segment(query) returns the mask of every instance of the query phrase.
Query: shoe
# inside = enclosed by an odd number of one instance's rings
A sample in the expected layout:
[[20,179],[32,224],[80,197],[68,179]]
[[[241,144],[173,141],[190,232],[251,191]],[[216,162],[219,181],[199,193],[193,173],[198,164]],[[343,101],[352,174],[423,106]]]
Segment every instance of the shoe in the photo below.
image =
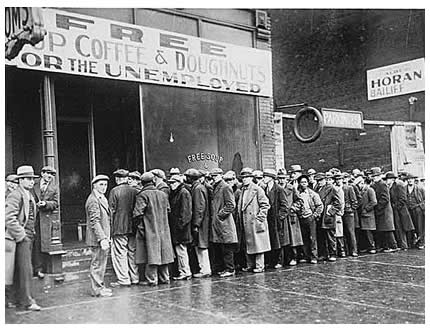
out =
[[388,248],[387,249],[383,249],[382,252],[385,253],[391,253],[395,251],[394,249]]
[[173,280],[178,281],[183,280],[187,280],[191,279],[191,275],[181,275],[177,277],[173,277]]
[[224,278],[225,277],[229,277],[234,275],[235,274],[234,271],[226,271],[228,270],[224,271],[221,275],[220,273],[220,277]]
[[310,262],[312,264],[317,264],[318,260],[317,262],[317,259],[311,259]]
[[278,263],[278,265],[277,263],[274,267],[274,269],[278,269],[282,268],[282,265]]
[[396,248],[391,249],[394,251],[392,252],[397,252],[401,250],[402,249],[398,247]]
[[8,309],[12,309],[17,307],[15,303],[11,302],[7,302],[6,304],[6,308]]
[[142,286],[156,286],[159,284],[155,282],[142,281],[137,285]]
[[346,254],[347,253],[343,252],[340,254],[340,258],[346,258]]
[[123,284],[117,281],[118,282],[114,282],[110,283],[110,285],[112,288],[125,287],[129,287],[132,285],[130,284]]
[[163,281],[159,280],[159,284],[163,285],[168,284],[170,284],[170,281],[169,280],[165,281]]
[[38,271],[36,275],[39,279],[44,279],[45,275],[43,272],[39,271]]
[[139,285],[139,282],[131,282],[132,287],[134,285]]
[[334,257],[329,257],[328,260],[330,262],[335,262],[336,260],[336,258]]
[[404,251],[408,251],[408,248],[403,248],[400,250]]
[[289,263],[290,266],[296,266],[297,265],[297,261],[294,259],[292,259]]
[[305,259],[301,259],[297,262],[301,263],[305,263],[308,261]]
[[26,305],[26,310],[29,311],[40,311],[41,309],[41,307],[35,303],[32,304],[27,306]]
[[252,272],[253,271],[252,267],[248,267],[240,269],[244,272]]
[[420,246],[417,247],[417,249],[421,250],[425,249],[425,247],[420,245]]
[[374,249],[372,249],[368,251],[370,254],[376,254],[376,250]]
[[191,275],[195,278],[203,278],[210,277],[211,275],[211,273],[199,273],[201,272]]
[[264,268],[255,268],[254,270],[253,268],[253,273],[260,273],[264,272]]
[[354,252],[354,253],[351,254],[353,258],[354,257],[358,257],[358,254]]

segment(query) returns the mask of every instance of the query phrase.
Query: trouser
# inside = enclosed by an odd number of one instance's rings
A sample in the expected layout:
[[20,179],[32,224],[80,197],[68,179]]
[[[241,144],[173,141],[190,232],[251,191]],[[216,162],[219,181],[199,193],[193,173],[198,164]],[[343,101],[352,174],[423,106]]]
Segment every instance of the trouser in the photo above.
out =
[[247,266],[249,268],[264,269],[265,264],[264,261],[264,253],[259,253],[255,254],[246,254]]
[[29,306],[35,302],[32,296],[32,290],[31,286],[32,280],[32,265],[31,260],[32,252],[33,240],[29,238],[25,238],[24,240],[16,244],[15,259],[15,269],[13,290],[16,296],[16,302],[23,306]]
[[234,272],[234,252],[236,244],[222,243],[213,243],[214,263],[213,268],[215,272],[220,272],[226,270],[230,272]]
[[321,228],[321,221],[317,221],[316,223],[317,241],[317,250],[318,256],[322,258],[326,258],[327,256],[327,247],[326,240],[325,235],[326,237],[325,229]]
[[274,249],[266,253],[266,257],[269,267],[273,267],[278,264],[282,264],[281,258],[282,256],[282,248],[278,248],[280,249]]
[[128,238],[128,246],[127,244],[128,252],[128,267],[131,283],[135,284],[139,283],[139,271],[138,266],[136,263],[136,236],[134,235],[129,235]]
[[395,238],[397,242],[399,248],[403,249],[407,249],[408,248],[407,239],[407,232],[403,230],[403,228],[401,224],[399,224],[396,228],[394,234],[395,234]]
[[39,272],[44,272],[45,270],[44,263],[46,255],[46,254],[42,253],[41,250],[41,243],[40,224],[40,220],[38,215],[37,218],[35,222],[35,232],[36,232],[34,237],[32,253],[32,261],[33,271],[36,275]]
[[168,266],[167,264],[159,265],[152,265],[146,264],[145,269],[145,277],[148,282],[155,285],[159,283],[157,282],[159,281],[164,284],[169,282],[169,273]]
[[324,229],[325,235],[325,243],[326,251],[325,255],[326,255],[329,257],[336,257],[337,246],[336,245],[335,229],[334,228],[332,229]]
[[347,213],[349,214],[344,214],[343,219],[343,225],[344,235],[348,252],[348,254],[357,253],[358,251],[357,247],[357,243],[355,229],[355,220],[354,215],[352,212],[351,214]]
[[419,207],[417,207],[413,209],[409,209],[410,214],[415,228],[415,231],[417,238],[416,246],[424,246],[425,242],[425,214],[423,210]]
[[395,239],[394,232],[392,231],[378,231],[377,234],[379,238],[380,243],[380,247],[387,249],[391,248],[392,249],[396,249],[397,247],[397,243]]
[[337,251],[340,256],[344,256],[346,255],[345,248],[345,244],[344,237],[336,237],[336,245]]
[[101,290],[105,288],[104,282],[104,278],[105,274],[107,261],[108,257],[108,250],[104,250],[99,247],[92,247],[91,250],[92,258],[90,266],[90,276],[91,288],[92,294],[96,295],[100,293]]
[[310,217],[306,218],[299,218],[299,220],[302,236],[303,242],[303,246],[299,250],[299,254],[303,254],[304,257],[309,260],[313,259],[317,259],[318,255],[317,235],[316,230],[316,222]]
[[125,285],[130,285],[131,283],[129,272],[128,261],[128,235],[115,235],[112,240],[111,251],[111,258],[113,267],[117,278],[119,283]]
[[284,248],[285,258],[285,262],[288,263],[292,260],[296,260],[298,256],[297,247],[293,247],[289,245]]
[[373,231],[371,230],[363,230],[361,231],[362,233],[363,241],[366,247],[366,249],[370,250],[374,250],[376,249],[375,245],[375,241],[373,235]]
[[200,273],[207,274],[211,274],[211,270],[209,258],[209,253],[207,248],[203,248],[195,247],[195,249],[199,265],[200,269]]
[[190,276],[191,272],[189,264],[189,258],[187,248],[188,247],[184,244],[177,244],[173,246],[175,247],[174,248],[177,256],[179,276]]

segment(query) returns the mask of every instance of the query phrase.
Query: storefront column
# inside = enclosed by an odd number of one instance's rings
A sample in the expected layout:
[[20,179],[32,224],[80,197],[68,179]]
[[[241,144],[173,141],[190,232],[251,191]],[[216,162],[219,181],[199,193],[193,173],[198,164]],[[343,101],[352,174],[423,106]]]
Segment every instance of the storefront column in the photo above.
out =
[[[42,112],[41,116],[42,120],[42,139],[43,161],[45,165],[53,166],[57,171],[56,183],[59,184],[59,174],[57,144],[56,127],[56,116],[54,90],[54,83],[50,76],[45,75],[42,84]],[[61,225],[60,208],[49,214],[41,215],[40,223],[41,239],[41,250],[49,255],[47,267],[48,273],[58,274],[62,274],[62,256],[65,252],[63,248],[61,237]],[[60,204],[60,195],[59,202]]]

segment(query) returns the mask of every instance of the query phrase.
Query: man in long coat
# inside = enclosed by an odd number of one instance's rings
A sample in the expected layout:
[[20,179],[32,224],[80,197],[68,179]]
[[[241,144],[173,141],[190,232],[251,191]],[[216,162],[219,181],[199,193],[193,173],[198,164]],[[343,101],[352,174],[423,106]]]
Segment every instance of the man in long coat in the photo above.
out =
[[128,184],[128,178],[129,172],[123,169],[119,169],[113,173],[117,186],[110,191],[109,198],[109,203],[112,213],[112,221],[111,225],[112,235],[112,241],[111,254],[112,264],[118,281],[109,284],[113,287],[126,286],[139,283],[139,275],[138,268],[135,262],[135,239],[133,236],[133,226],[132,221],[133,211],[137,190]]
[[105,175],[98,175],[93,178],[92,183],[93,189],[91,193],[88,197],[85,205],[87,225],[86,242],[91,249],[90,279],[91,287],[91,292],[93,296],[102,297],[108,297],[112,295],[112,291],[105,287],[104,280],[111,236],[111,211],[109,207],[108,201],[105,196],[109,180],[109,177]]
[[39,211],[36,218],[35,229],[36,232],[33,249],[33,273],[41,279],[44,277],[46,253],[42,253],[41,242],[41,225],[46,223],[50,224],[52,220],[51,217],[53,213],[57,210],[59,205],[58,200],[58,187],[54,182],[54,178],[56,174],[56,170],[51,166],[44,166],[41,170],[41,179],[35,183],[33,190],[34,195]]
[[285,255],[284,247],[290,244],[289,235],[290,237],[287,215],[288,209],[286,194],[285,190],[278,185],[275,181],[276,177],[276,171],[271,169],[263,169],[263,179],[265,186],[265,193],[269,200],[270,207],[268,211],[267,218],[268,228],[270,240],[271,250],[270,252],[266,253],[266,262],[269,267],[277,269],[282,267],[283,263],[283,258]]
[[409,174],[406,175],[407,185],[406,191],[407,193],[407,205],[415,227],[416,240],[415,244],[418,249],[424,249],[425,241],[425,191],[423,187],[418,186],[415,182],[416,176]]
[[170,184],[171,192],[169,198],[170,206],[171,210],[168,216],[169,218],[169,226],[174,250],[175,250],[178,263],[179,276],[172,278],[175,280],[187,280],[191,278],[191,273],[187,248],[192,241],[191,229],[192,211],[192,199],[191,194],[184,185],[182,176],[175,174],[169,178],[168,183]]
[[262,189],[252,182],[252,169],[248,168],[244,168],[241,172],[243,183],[241,194],[239,198],[238,211],[239,218],[243,225],[246,245],[247,271],[251,270],[256,273],[264,272],[264,252],[270,251],[271,247],[267,221],[267,213],[270,207],[269,201]]
[[414,226],[410,215],[407,206],[407,202],[406,187],[404,184],[400,184],[396,182],[397,177],[394,172],[389,171],[385,175],[386,182],[390,190],[390,200],[393,211],[394,220],[395,228],[395,235],[397,243],[399,248],[403,250],[407,250],[408,248],[407,237],[408,233],[414,230]]
[[356,234],[356,224],[355,215],[358,203],[354,188],[349,181],[349,176],[347,173],[343,173],[343,184],[342,188],[344,193],[344,199],[345,203],[344,212],[342,219],[344,236],[345,236],[346,249],[351,256],[356,257],[358,256],[358,250]]
[[224,181],[222,177],[223,171],[219,168],[211,169],[211,175],[214,179],[213,192],[213,198],[211,204],[211,223],[210,240],[213,244],[214,261],[213,270],[217,272],[221,277],[228,277],[234,275],[234,253],[238,240],[233,214],[235,207],[235,201],[232,188]]
[[211,275],[211,271],[208,248],[209,248],[209,237],[210,215],[209,213],[210,203],[207,189],[201,180],[204,180],[203,173],[195,169],[189,169],[184,173],[191,185],[192,207],[191,234],[192,233],[195,246],[195,250],[197,257],[200,271],[192,276],[198,278],[207,277]]
[[389,189],[385,182],[382,181],[382,173],[380,167],[371,168],[371,176],[374,182],[371,186],[374,190],[376,194],[377,202],[378,202],[374,210],[375,212],[376,228],[378,236],[377,243],[383,250],[383,252],[393,252],[397,251],[397,243],[394,236],[394,229],[395,231],[393,211],[391,206]]
[[141,283],[145,285],[158,285],[158,281],[163,284],[169,283],[169,275],[168,264],[174,262],[174,257],[168,220],[169,203],[167,194],[155,188],[155,180],[154,176],[151,172],[147,172],[142,175],[141,179],[143,186],[142,190],[136,195],[136,200],[133,215],[137,222],[136,247],[136,264],[145,263],[145,274],[146,282]]

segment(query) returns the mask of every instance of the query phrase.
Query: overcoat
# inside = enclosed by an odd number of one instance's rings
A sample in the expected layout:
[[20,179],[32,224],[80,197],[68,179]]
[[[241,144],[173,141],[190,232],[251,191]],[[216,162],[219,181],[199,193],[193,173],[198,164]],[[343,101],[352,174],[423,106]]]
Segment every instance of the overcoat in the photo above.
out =
[[168,215],[169,220],[169,224],[172,241],[173,245],[184,244],[188,244],[192,242],[191,228],[192,212],[192,200],[191,195],[187,188],[182,183],[176,189],[171,191],[169,199],[171,211]]
[[87,245],[93,247],[100,247],[100,241],[106,238],[106,239],[110,240],[111,230],[110,226],[111,218],[111,211],[108,204],[107,199],[98,197],[94,191],[88,196],[85,206],[86,212],[86,221],[87,225],[86,240]]
[[111,227],[112,235],[122,235],[131,234],[133,230],[132,225],[132,221],[133,211],[137,190],[126,183],[122,183],[111,190],[109,196],[109,204],[112,214],[112,220]]
[[284,246],[288,245],[290,242],[289,235],[290,237],[287,215],[289,204],[288,206],[286,191],[282,188],[275,182],[270,190],[266,190],[266,194],[269,200],[270,207],[267,214],[267,218],[268,228],[270,240],[271,249],[279,249]]
[[374,209],[375,214],[376,226],[377,231],[395,231],[393,212],[390,201],[390,195],[388,187],[382,180],[372,184],[371,186],[374,190],[376,194],[377,204]]
[[236,228],[233,216],[233,214],[235,207],[235,201],[232,188],[223,180],[213,185],[213,198],[211,204],[211,222],[210,241],[214,243],[238,243]]
[[390,199],[394,218],[395,228],[402,228],[404,232],[411,231],[415,229],[413,223],[413,222],[407,207],[407,199],[406,186],[401,185],[395,182],[394,182],[390,189]]
[[162,181],[160,181],[160,183],[156,186],[156,190],[157,189],[164,192],[168,197],[170,194],[170,188],[166,182]]
[[297,212],[301,209],[302,202],[293,186],[287,184],[284,189],[286,196],[288,208],[287,209],[287,220],[289,235],[289,244],[293,247],[299,246],[303,245],[303,241],[301,231],[299,220]]
[[[271,250],[267,220],[267,213],[270,207],[269,201],[262,188],[251,182],[248,187],[243,186],[239,199],[238,211],[239,219],[242,222],[244,230],[244,237],[246,244],[246,253],[250,254],[262,253]],[[246,189],[249,191],[245,194]]]
[[336,222],[335,221],[335,215],[340,213],[342,208],[339,192],[335,188],[332,184],[327,183],[318,190],[318,193],[324,206],[323,211],[320,218],[321,222],[321,229],[335,229]]
[[360,226],[361,230],[376,230],[376,224],[375,219],[374,208],[377,204],[376,194],[373,188],[369,186],[364,188],[360,193],[361,198],[359,208],[359,214]]
[[362,193],[358,186],[354,184],[352,184],[357,201],[357,207],[354,212],[355,229],[356,228],[360,228],[360,219],[358,209],[359,209],[359,205],[361,205],[361,197],[362,199],[361,193]]
[[139,264],[143,263],[151,265],[163,265],[173,262],[174,258],[173,250],[168,219],[169,202],[167,194],[159,190],[151,183],[147,183],[136,196],[136,201],[132,217],[137,218],[136,251],[136,263]]
[[200,248],[205,249],[209,247],[209,236],[210,216],[209,212],[210,204],[208,192],[207,187],[197,180],[191,185],[192,205],[192,226],[195,226],[199,228],[198,239],[196,246]]

